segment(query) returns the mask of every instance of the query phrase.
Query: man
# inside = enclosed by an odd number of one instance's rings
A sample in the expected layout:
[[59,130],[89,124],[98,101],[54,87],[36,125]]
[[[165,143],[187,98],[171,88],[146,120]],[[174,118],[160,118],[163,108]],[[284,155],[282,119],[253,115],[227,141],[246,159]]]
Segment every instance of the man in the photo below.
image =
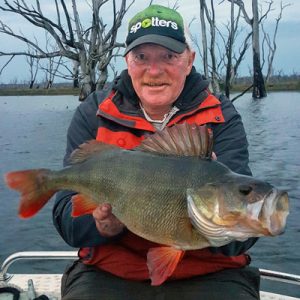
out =
[[[84,142],[93,139],[127,149],[131,149],[139,145],[145,134],[152,133],[177,123],[206,124],[214,133],[214,152],[218,159],[236,172],[249,175],[247,142],[240,116],[229,101],[222,96],[219,100],[208,91],[209,82],[196,72],[193,66],[195,55],[188,43],[182,17],[174,10],[158,5],[152,5],[136,15],[129,23],[125,54],[128,70],[124,70],[109,90],[93,93],[77,108],[68,132],[67,148],[65,160],[66,165],[71,152]],[[92,215],[75,218],[71,218],[71,190],[58,193],[53,212],[55,226],[66,242],[72,246],[80,248],[79,259],[65,272],[62,283],[62,299],[236,299],[259,299],[259,270],[245,266],[249,263],[249,258],[244,252],[254,244],[257,239],[250,239],[244,242],[234,242],[221,247],[198,250],[186,255],[182,258],[180,272],[176,269],[168,281],[157,287],[150,286],[146,258],[147,250],[155,244],[145,240],[128,231],[124,226],[113,214],[110,205],[106,204],[99,206]]]

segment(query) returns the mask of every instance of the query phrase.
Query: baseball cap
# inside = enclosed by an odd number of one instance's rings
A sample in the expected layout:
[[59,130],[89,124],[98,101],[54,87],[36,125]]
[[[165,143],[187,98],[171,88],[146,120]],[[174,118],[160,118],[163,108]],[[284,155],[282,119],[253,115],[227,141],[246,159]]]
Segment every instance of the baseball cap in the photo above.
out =
[[184,33],[184,24],[182,16],[177,11],[160,5],[151,5],[137,14],[129,21],[128,30],[128,34],[126,40],[126,47],[124,56],[130,51],[137,46],[146,43],[151,43],[160,45],[178,53],[182,53],[187,48],[186,39]]

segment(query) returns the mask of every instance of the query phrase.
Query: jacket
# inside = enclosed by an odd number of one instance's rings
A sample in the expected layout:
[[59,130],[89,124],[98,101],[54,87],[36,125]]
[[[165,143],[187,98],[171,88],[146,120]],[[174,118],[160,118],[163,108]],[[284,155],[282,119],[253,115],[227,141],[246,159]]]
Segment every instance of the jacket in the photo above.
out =
[[[69,127],[67,137],[67,146],[64,164],[66,165],[71,152],[87,140],[95,139],[118,145],[124,148],[130,149],[137,146],[145,133],[154,132],[155,128],[145,119],[139,105],[138,98],[134,91],[129,75],[125,69],[109,89],[91,94],[77,109]],[[167,126],[184,121],[205,123],[213,130],[214,142],[214,150],[219,161],[225,164],[234,171],[243,174],[252,175],[248,165],[248,158],[247,141],[241,118],[229,100],[221,95],[218,100],[208,90],[208,83],[194,68],[186,80],[185,86],[181,94],[174,104],[180,110],[171,118]],[[61,191],[57,195],[53,211],[54,224],[63,238],[69,245],[82,248],[99,247],[117,243],[131,234],[126,231],[115,237],[111,238],[102,237],[97,230],[92,216],[83,216],[75,219],[70,216],[72,191]],[[257,238],[251,238],[244,242],[237,241],[221,247],[206,249],[210,255],[219,254],[233,257],[242,254],[256,242]],[[112,136],[114,140],[109,140]]]

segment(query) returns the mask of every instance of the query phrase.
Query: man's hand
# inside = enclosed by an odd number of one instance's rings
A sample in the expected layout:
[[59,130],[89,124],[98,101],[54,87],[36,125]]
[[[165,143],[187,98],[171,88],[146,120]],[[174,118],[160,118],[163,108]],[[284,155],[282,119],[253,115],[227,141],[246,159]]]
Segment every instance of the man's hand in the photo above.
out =
[[102,204],[97,207],[93,212],[93,216],[95,220],[96,224],[96,226],[100,234],[105,237],[112,237],[120,233],[124,230],[125,226],[125,225],[118,220],[112,213],[112,209],[110,204]]

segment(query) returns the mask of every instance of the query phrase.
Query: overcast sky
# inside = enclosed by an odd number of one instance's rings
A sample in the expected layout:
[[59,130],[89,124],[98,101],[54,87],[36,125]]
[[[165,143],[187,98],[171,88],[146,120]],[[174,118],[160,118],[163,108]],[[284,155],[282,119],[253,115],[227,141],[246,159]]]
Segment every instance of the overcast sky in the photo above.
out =
[[[277,50],[274,62],[275,73],[280,71],[286,74],[300,73],[300,19],[299,15],[300,9],[300,0],[283,0],[284,4],[292,4],[284,9],[282,19],[279,25],[277,41]],[[43,32],[30,24],[24,19],[10,13],[5,13],[0,10],[0,20],[10,27],[17,33],[21,32],[28,37],[35,37],[42,45],[45,36]],[[9,83],[14,81],[21,82],[30,78],[28,65],[24,57],[15,57],[8,67],[5,68],[0,77],[0,83]],[[201,32],[199,28],[199,1],[195,0],[178,0],[179,9],[178,10],[183,16],[188,23],[193,17],[197,18],[192,27],[192,34],[197,35],[200,41],[201,36]],[[148,1],[142,1],[136,0],[123,20],[123,24],[118,33],[118,41],[124,43],[128,21],[136,12],[144,8]],[[1,41],[0,46],[0,51],[4,51],[8,52],[15,51],[26,50],[27,46],[23,43],[3,34],[0,34]],[[216,11],[216,17],[220,27],[227,22],[230,10],[230,4],[227,0],[223,4],[217,5],[222,1],[215,1]],[[269,14],[264,26],[271,34],[274,30],[275,24],[275,20],[279,13],[281,0],[274,0],[273,11]],[[81,21],[87,25],[90,19],[90,9],[87,3],[88,1],[81,0],[77,3]],[[52,1],[46,0],[40,0],[43,10],[48,17],[55,13],[55,7]],[[248,69],[251,65],[251,53],[249,52],[248,59],[245,60],[241,69],[241,75],[249,75]],[[108,23],[111,18],[111,5],[107,5],[102,12],[104,21]],[[167,0],[154,1],[153,2],[168,6],[172,6],[175,1]],[[247,11],[251,18],[251,0],[244,0]],[[0,69],[9,57],[0,57]],[[245,22],[241,23],[241,30],[248,30],[248,25]],[[199,58],[196,63],[197,70],[201,71],[201,62]],[[265,1],[259,1],[264,9],[266,5]],[[28,0],[25,3],[33,3],[36,1]],[[0,0],[1,4],[5,0]],[[122,67],[125,65],[119,64]]]

